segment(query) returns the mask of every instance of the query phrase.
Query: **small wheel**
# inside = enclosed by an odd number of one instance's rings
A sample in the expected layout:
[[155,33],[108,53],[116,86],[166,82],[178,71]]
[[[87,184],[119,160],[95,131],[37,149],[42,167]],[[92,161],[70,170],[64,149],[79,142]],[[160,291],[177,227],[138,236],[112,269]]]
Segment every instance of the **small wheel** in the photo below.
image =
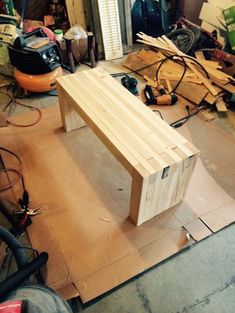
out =
[[197,39],[195,34],[192,30],[186,29],[178,29],[167,34],[166,36],[176,45],[178,49],[185,53],[190,53],[194,47]]
[[197,42],[199,40],[201,35],[201,31],[197,28],[195,27],[190,28],[191,32],[192,30],[195,35],[196,39]]

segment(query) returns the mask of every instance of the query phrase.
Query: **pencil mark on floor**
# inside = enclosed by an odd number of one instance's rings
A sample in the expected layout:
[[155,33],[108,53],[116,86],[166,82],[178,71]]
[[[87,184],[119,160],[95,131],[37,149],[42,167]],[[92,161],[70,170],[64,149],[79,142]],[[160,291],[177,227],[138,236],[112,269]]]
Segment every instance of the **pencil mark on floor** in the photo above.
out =
[[208,305],[210,303],[211,297],[212,297],[218,293],[222,292],[228,288],[234,285],[235,285],[235,276],[233,276],[230,281],[220,288],[217,289],[210,293],[204,297],[200,299],[198,299],[192,304],[184,307],[182,311],[177,311],[174,313],[189,313],[192,308],[194,308],[199,305],[204,306]]
[[140,282],[138,280],[136,283],[136,287],[138,295],[138,296],[140,299],[142,304],[146,311],[146,312],[151,313],[153,313],[151,307],[150,301],[149,301],[148,297],[141,286]]

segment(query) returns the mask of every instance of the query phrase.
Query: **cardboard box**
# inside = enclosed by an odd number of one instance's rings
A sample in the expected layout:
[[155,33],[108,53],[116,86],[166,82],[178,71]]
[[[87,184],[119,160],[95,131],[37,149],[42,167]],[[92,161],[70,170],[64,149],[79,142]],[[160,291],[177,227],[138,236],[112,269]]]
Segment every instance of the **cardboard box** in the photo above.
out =
[[233,6],[223,11],[224,15],[224,20],[225,18],[226,25],[230,25],[235,23],[235,6]]
[[223,11],[224,17],[228,30],[228,34],[229,42],[231,46],[232,50],[235,50],[235,6],[233,6]]
[[[30,241],[35,249],[49,252],[49,261],[45,272],[46,284],[62,293],[67,299],[79,294],[83,302],[88,302],[191,245],[203,239],[235,221],[235,200],[209,175],[200,159],[197,164],[184,201],[137,228],[128,217],[128,202],[130,190],[130,177],[119,163],[87,127],[67,134],[63,131],[58,107],[43,109],[41,122],[31,128],[18,128],[10,127],[0,129],[1,145],[17,153],[23,161],[26,185],[31,197],[31,206],[41,206],[43,213],[33,218],[33,223],[28,230]],[[220,132],[214,128],[210,131],[217,138],[208,142],[207,146],[214,144],[218,147],[219,139],[232,155],[233,144]],[[164,117],[172,120],[185,112],[178,107],[164,111]],[[18,116],[15,121],[25,123],[34,118],[34,112]],[[190,140],[192,123],[189,130],[187,125],[178,130]],[[14,190],[15,198],[21,197],[21,186],[15,185]],[[4,157],[7,166],[12,165],[11,160]],[[202,123],[199,119],[198,130],[200,134]]]
[[234,24],[228,25],[228,34],[229,42],[231,46],[232,50],[235,50],[235,22]]

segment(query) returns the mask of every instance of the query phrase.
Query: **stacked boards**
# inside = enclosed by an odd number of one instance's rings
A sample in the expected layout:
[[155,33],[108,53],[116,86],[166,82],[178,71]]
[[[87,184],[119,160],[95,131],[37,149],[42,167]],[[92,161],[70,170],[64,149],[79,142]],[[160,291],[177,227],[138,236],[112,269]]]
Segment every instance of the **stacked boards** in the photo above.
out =
[[[136,72],[145,78],[156,79],[156,72],[159,66],[161,67],[158,74],[158,79],[168,87],[170,84],[173,89],[182,76],[183,71],[184,73],[184,65],[182,61],[183,56],[187,67],[184,76],[175,92],[190,101],[195,105],[200,105],[203,99],[211,105],[215,104],[216,105],[219,100],[221,103],[221,96],[227,91],[231,93],[235,93],[234,79],[233,77],[221,71],[219,63],[215,61],[209,61],[204,59],[202,53],[199,51],[196,52],[196,58],[188,56],[183,53],[165,36],[155,38],[148,36],[143,33],[139,33],[138,35],[140,39],[138,41],[153,48],[153,50],[141,51],[128,56],[122,65]],[[174,61],[172,59],[164,60],[168,57],[174,57]],[[161,66],[161,62],[165,63]]]
[[132,188],[130,198],[129,215],[135,224],[139,225],[180,202],[183,198],[195,164],[198,150],[160,118],[151,111],[138,99],[107,73],[100,69],[94,69],[59,78],[57,82],[62,119],[64,127],[67,131],[82,127],[86,123],[132,176]]

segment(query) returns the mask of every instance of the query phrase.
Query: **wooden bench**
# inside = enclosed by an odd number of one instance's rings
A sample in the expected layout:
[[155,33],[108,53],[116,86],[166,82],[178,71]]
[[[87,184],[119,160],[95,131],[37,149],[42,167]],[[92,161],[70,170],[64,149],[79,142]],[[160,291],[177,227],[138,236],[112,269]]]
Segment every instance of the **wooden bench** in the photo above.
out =
[[132,185],[129,214],[135,224],[139,225],[178,203],[182,200],[196,161],[197,149],[134,96],[117,81],[103,70],[97,68],[62,77],[57,80],[57,86],[63,126],[67,132],[88,125],[111,152],[123,165],[132,177]]

